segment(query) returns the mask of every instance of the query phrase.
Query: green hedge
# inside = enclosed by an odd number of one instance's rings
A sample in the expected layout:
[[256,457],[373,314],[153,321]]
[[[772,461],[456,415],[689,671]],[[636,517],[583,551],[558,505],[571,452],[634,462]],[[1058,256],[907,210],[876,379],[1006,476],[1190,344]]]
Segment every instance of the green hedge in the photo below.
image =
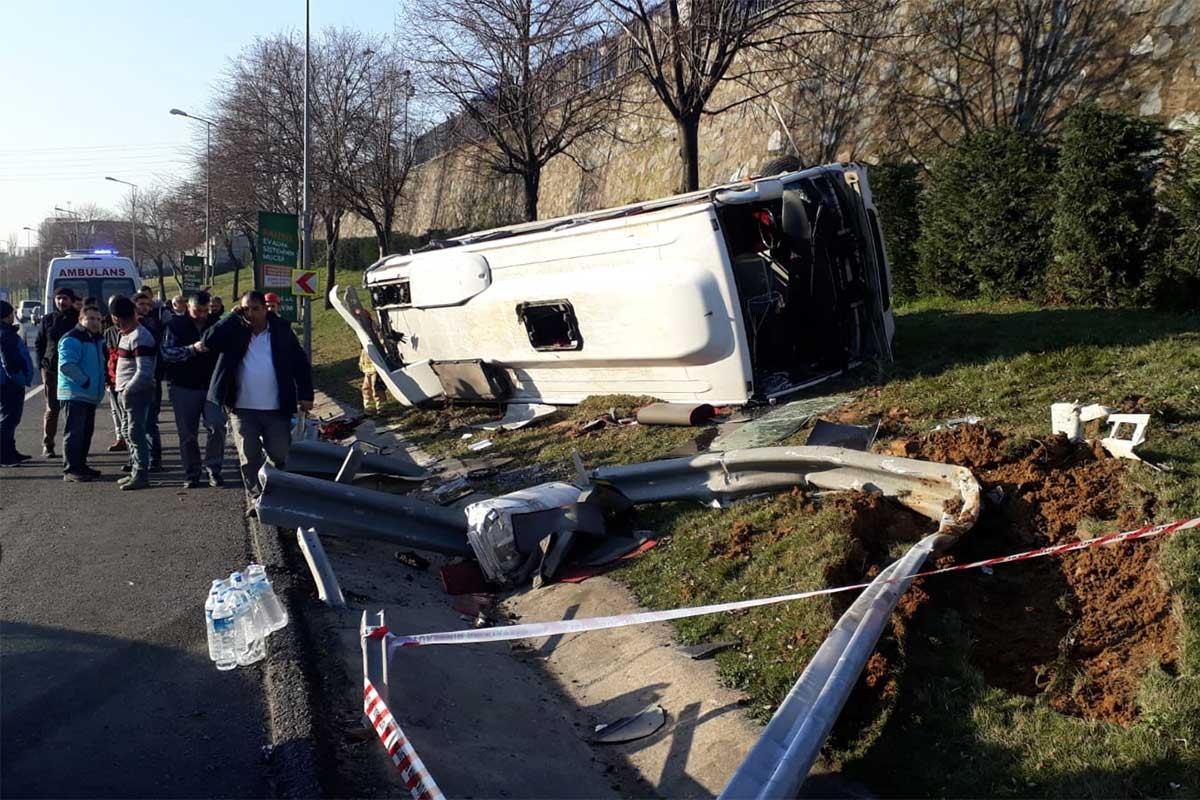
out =
[[879,213],[889,263],[891,270],[892,294],[900,299],[910,299],[918,296],[917,242],[920,236],[919,204],[922,191],[920,176],[921,168],[917,163],[884,163],[869,167],[868,178],[873,201]]
[[965,136],[932,165],[928,186],[921,199],[921,237],[917,244],[919,264],[918,289],[921,294],[934,295],[1039,298],[1050,250],[1050,226],[1054,195],[1052,187],[1054,152],[1030,134],[999,128]]
[[1141,303],[1167,309],[1191,311],[1200,310],[1200,128],[1179,137],[1175,154],[1169,161],[1160,195],[1161,202],[1159,225],[1163,246],[1148,260],[1146,272],[1136,296]]
[[1046,297],[1049,301],[1113,306],[1129,300],[1143,278],[1146,261],[1151,249],[1151,235],[1156,206],[1154,182],[1162,151],[1162,133],[1158,124],[1123,113],[1104,110],[1091,103],[1073,109],[1065,120],[1059,153],[1052,232],[1052,257],[1046,276]]

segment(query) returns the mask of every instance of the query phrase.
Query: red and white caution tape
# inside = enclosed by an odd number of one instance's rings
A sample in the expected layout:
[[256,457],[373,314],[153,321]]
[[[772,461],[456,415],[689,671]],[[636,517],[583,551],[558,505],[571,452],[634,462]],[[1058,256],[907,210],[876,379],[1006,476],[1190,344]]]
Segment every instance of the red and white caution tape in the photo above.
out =
[[[531,623],[502,627],[407,635],[392,634],[384,628],[377,628],[371,633],[374,638],[387,636],[390,655],[397,648],[426,645],[467,644],[537,638],[667,621],[703,615],[740,610],[866,588],[869,582],[851,585],[748,600],[666,610],[642,612],[610,616]],[[919,573],[910,577],[917,578],[998,565],[1054,555],[1127,541],[1146,539],[1182,530],[1200,527],[1200,517],[1075,542],[1036,549],[1014,554]]]
[[415,800],[444,800],[444,796],[396,721],[384,701],[369,680],[364,679],[364,712],[370,720],[386,750],[400,772],[401,778]]

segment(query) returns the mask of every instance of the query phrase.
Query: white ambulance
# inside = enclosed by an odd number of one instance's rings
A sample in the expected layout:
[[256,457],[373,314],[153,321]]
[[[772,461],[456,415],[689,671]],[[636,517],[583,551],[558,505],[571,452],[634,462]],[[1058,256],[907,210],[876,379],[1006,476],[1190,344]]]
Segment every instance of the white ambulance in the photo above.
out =
[[126,257],[120,257],[114,249],[87,249],[83,250],[67,250],[65,255],[51,260],[48,269],[46,287],[45,308],[54,309],[53,297],[56,291],[62,288],[71,288],[79,298],[95,297],[104,305],[112,295],[131,296],[142,288],[141,277],[132,260]]

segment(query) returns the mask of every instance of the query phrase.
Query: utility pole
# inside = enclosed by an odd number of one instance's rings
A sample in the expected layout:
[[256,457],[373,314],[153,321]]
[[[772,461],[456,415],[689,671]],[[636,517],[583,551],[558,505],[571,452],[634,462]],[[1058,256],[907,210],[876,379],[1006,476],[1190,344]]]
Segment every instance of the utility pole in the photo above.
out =
[[139,275],[141,274],[140,266],[137,259],[136,236],[137,227],[136,214],[136,192],[138,188],[136,184],[109,176],[105,176],[105,180],[120,183],[131,187],[131,222],[132,244],[132,259]]
[[[38,256],[37,267],[35,274],[35,290],[37,293],[37,298],[41,300],[42,291],[41,287],[42,281],[42,244],[40,231],[39,236]],[[29,226],[24,226],[23,230],[27,232],[27,250],[31,247],[30,242],[31,235],[36,230]]]
[[171,108],[169,114],[181,116],[206,124],[206,163],[205,168],[206,182],[205,235],[206,245],[205,252],[206,268],[208,272],[205,283],[211,286],[215,278],[215,266],[213,259],[210,230],[211,210],[211,131],[214,123],[205,119],[177,108]]
[[[302,220],[303,232],[302,267],[306,270],[311,269],[312,233],[312,223],[309,205],[310,135],[310,57],[309,49],[310,33],[309,0],[305,0],[305,20],[303,121],[304,125],[303,140]],[[312,347],[312,306],[310,297],[305,297],[303,304],[303,327],[304,349],[311,361]]]

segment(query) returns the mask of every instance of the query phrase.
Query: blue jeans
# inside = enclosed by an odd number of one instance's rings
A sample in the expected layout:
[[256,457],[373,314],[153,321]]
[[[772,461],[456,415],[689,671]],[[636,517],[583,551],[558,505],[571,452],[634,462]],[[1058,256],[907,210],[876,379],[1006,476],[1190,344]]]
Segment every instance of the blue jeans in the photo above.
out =
[[97,405],[83,400],[61,400],[61,407],[65,413],[63,445],[63,472],[79,474],[87,470],[87,462],[94,431],[94,423]]
[[6,380],[0,387],[0,463],[11,463],[16,457],[15,433],[23,414],[25,386],[11,380]]
[[129,462],[131,466],[131,475],[135,478],[144,477],[149,468],[150,452],[147,430],[147,425],[154,401],[154,391],[153,389],[130,395],[123,392],[118,395],[122,406],[124,427],[123,434],[129,448]]
[[198,479],[201,474],[201,454],[199,444],[199,430],[202,420],[205,430],[205,443],[203,465],[211,475],[221,476],[225,439],[225,421],[224,412],[218,404],[207,399],[207,389],[194,389],[172,385],[170,389],[170,399],[173,409],[179,440],[181,458],[186,477],[190,479]]

